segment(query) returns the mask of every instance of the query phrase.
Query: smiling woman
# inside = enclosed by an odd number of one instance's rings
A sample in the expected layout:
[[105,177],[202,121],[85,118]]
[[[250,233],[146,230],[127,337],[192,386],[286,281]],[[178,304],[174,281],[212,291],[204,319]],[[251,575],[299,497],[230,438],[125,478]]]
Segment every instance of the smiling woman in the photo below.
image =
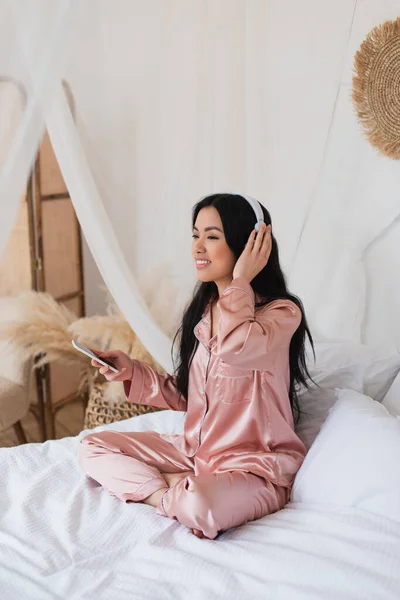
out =
[[[262,205],[253,199],[236,194],[225,193],[211,195],[204,198],[194,206],[192,218],[193,230],[192,254],[196,264],[198,284],[191,304],[187,307],[180,327],[174,341],[180,336],[180,363],[177,370],[177,385],[181,393],[186,397],[188,386],[190,356],[196,350],[197,340],[193,338],[192,331],[206,310],[211,314],[214,334],[216,329],[214,325],[219,319],[218,300],[235,278],[242,277],[251,285],[251,292],[255,296],[256,308],[260,308],[277,299],[286,299],[296,304],[302,313],[302,319],[290,345],[290,382],[289,397],[294,415],[297,416],[296,384],[306,384],[307,374],[304,350],[304,342],[306,334],[312,342],[301,301],[287,290],[285,278],[280,266],[278,245],[273,235],[270,214]],[[255,231],[262,220],[258,236]],[[204,266],[199,261],[211,261]]]
[[[120,433],[111,431],[94,433],[82,439],[80,459],[85,472],[123,501],[143,502],[157,507],[157,513],[177,520],[191,528],[195,535],[213,539],[222,531],[279,510],[288,500],[292,483],[305,455],[305,447],[294,431],[293,411],[296,412],[296,384],[305,384],[308,375],[305,363],[304,344],[306,333],[312,342],[300,300],[288,292],[279,263],[278,248],[272,233],[271,219],[267,210],[259,204],[257,209],[243,196],[232,194],[216,194],[205,198],[194,207],[192,252],[197,271],[198,284],[174,340],[180,338],[179,359],[175,376],[156,373],[147,363],[131,359],[118,350],[100,354],[104,359],[111,358],[120,372],[113,374],[106,366],[96,365],[109,381],[123,381],[127,398],[135,403],[187,411],[183,435],[169,435],[152,432]],[[255,226],[255,211],[257,218],[257,236]]]

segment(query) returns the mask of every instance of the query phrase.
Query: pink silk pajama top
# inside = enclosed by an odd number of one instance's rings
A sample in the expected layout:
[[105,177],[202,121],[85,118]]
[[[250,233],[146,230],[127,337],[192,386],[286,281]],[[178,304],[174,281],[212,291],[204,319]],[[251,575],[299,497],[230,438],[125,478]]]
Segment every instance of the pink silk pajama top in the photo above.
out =
[[206,309],[201,320],[193,330],[199,341],[189,372],[188,400],[179,397],[174,376],[158,373],[142,361],[134,360],[133,376],[131,381],[124,382],[126,395],[131,402],[187,412],[183,434],[161,434],[162,438],[172,444],[183,454],[194,458],[195,474],[206,472],[217,473],[236,470],[247,471],[266,479],[279,486],[290,487],[306,453],[305,447],[295,433],[288,393],[290,377],[289,364],[289,347],[292,336],[301,322],[301,310],[290,300],[277,300],[255,310],[255,296],[251,285],[242,277],[234,279],[218,300],[220,316],[217,334],[211,338],[210,304]]

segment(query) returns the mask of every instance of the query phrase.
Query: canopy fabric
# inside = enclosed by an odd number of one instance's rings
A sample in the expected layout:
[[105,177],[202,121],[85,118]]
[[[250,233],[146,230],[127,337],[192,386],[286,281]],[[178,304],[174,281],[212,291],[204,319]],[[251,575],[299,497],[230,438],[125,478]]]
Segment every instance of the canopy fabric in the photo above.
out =
[[[316,0],[282,3],[278,0],[114,0],[4,0],[0,5],[0,255],[5,248],[43,131],[47,129],[90,251],[107,286],[129,323],[152,355],[166,370],[172,371],[170,333],[196,282],[190,248],[192,206],[202,195],[234,189],[258,199],[270,210],[283,264],[291,291],[302,298],[314,334],[320,338],[341,338],[369,343],[388,341],[400,343],[400,318],[396,307],[400,285],[395,281],[398,268],[399,165],[371,149],[359,128],[351,102],[352,61],[357,48],[373,25],[398,16],[398,0],[339,1],[327,5]],[[161,326],[143,298],[143,279],[151,275],[162,305],[166,289],[175,291],[165,298],[164,313],[170,316]],[[62,82],[67,82],[74,101],[73,119]]]

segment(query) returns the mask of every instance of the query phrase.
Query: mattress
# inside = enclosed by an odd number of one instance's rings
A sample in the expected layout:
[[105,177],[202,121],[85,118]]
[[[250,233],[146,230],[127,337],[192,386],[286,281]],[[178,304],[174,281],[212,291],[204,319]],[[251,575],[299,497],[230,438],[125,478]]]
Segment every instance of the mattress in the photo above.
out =
[[[292,503],[278,513],[227,531],[214,540],[199,539],[178,522],[156,514],[154,508],[143,504],[122,503],[84,475],[77,462],[79,439],[89,432],[82,432],[79,436],[0,450],[0,469],[2,480],[0,491],[0,597],[5,600],[71,600],[95,598],[99,600],[166,599],[214,599],[333,600],[400,599],[400,524],[367,511],[342,506]],[[185,414],[169,411],[148,414],[100,428],[129,431],[151,430],[168,433],[181,433]]]

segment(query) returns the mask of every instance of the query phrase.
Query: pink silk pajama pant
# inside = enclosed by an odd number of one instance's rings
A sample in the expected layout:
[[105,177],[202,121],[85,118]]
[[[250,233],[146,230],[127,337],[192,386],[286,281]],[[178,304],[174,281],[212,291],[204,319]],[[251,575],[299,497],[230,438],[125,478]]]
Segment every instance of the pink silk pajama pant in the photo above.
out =
[[206,538],[215,539],[220,532],[277,511],[283,507],[288,500],[289,493],[287,489],[276,486],[262,478],[248,472],[238,471],[231,471],[218,474],[206,473],[195,474],[195,460],[184,455],[171,444],[162,439],[157,432],[128,432],[105,431],[91,434],[81,440],[79,456],[79,461],[86,474],[99,483],[113,495],[125,502],[139,502],[161,488],[169,487],[162,473],[178,473],[192,470],[192,475],[186,476],[164,493],[156,510],[157,514],[175,519],[187,527],[201,530]]

